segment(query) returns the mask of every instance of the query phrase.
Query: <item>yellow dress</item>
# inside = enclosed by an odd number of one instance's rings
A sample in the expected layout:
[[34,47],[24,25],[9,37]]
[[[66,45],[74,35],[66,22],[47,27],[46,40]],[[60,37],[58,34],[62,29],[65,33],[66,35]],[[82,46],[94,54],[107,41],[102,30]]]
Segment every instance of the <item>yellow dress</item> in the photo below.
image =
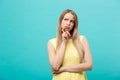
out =
[[[64,57],[63,61],[62,66],[73,65],[82,63],[82,60],[80,59],[80,55],[76,49],[73,44],[72,39],[69,39],[67,43]],[[55,74],[53,75],[53,79],[51,80],[86,80],[86,76],[85,72],[74,73],[72,72],[61,72],[63,73]],[[50,41],[52,44],[55,50],[56,50],[56,38],[51,39]],[[82,39],[82,35],[80,38],[80,42]]]

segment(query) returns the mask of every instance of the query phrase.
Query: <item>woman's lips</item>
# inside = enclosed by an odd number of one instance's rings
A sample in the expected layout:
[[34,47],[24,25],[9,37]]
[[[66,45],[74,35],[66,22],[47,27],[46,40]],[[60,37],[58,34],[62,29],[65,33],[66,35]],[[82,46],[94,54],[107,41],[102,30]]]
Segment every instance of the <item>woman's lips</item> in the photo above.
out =
[[67,31],[68,31],[70,27],[69,26],[65,26],[64,30]]
[[65,31],[68,31],[70,29],[66,28],[65,27]]

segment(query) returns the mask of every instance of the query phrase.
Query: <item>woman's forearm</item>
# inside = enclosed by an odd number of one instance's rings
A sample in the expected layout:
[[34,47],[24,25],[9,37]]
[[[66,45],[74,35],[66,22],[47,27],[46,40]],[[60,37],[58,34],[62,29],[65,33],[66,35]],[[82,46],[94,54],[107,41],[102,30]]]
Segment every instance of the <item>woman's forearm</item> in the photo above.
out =
[[60,47],[58,51],[56,51],[56,56],[53,63],[53,68],[56,70],[58,70],[63,60],[65,50],[66,44],[65,42],[62,42]]
[[91,70],[92,68],[92,64],[85,63],[81,63],[83,64],[73,65],[65,66],[61,67],[61,70],[64,72],[80,72],[88,70]]

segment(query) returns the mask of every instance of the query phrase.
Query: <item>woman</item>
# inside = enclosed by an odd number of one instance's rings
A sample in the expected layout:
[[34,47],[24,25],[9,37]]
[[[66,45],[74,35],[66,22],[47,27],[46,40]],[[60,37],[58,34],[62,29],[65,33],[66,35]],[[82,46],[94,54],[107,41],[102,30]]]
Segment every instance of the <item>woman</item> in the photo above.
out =
[[78,20],[77,16],[73,10],[66,9],[68,10],[63,11],[59,19],[57,35],[57,38],[50,39],[48,42],[48,53],[49,59],[52,69],[52,70],[53,75],[54,73],[53,80],[86,80],[86,76],[85,71],[87,70],[91,70],[92,68],[92,59],[88,43],[86,38],[84,37],[86,36],[80,35],[78,33]]

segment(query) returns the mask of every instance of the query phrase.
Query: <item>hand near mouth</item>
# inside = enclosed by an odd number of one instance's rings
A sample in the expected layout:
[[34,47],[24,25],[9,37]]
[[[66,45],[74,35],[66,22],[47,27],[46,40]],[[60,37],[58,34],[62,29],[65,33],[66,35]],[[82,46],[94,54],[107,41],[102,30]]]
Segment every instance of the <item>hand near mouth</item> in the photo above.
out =
[[62,40],[66,42],[71,36],[71,35],[68,30],[64,29],[62,29]]

